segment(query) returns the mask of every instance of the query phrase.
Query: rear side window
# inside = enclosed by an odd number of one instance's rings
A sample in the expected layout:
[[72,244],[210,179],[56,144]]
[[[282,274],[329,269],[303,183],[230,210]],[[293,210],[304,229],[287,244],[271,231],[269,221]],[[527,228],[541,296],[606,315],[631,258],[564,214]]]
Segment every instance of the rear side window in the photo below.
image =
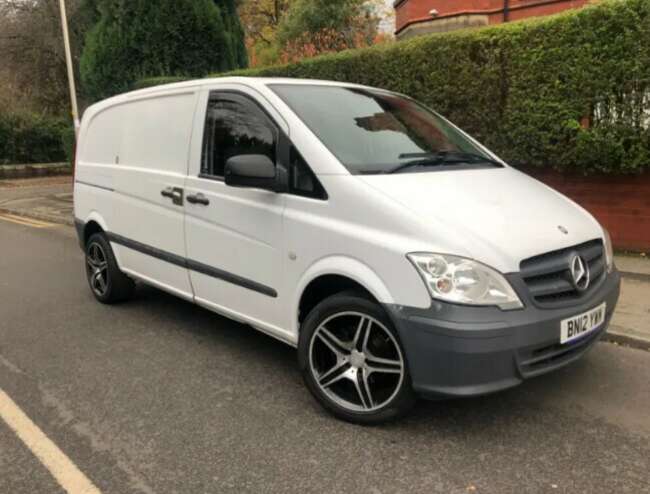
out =
[[245,97],[236,94],[216,93],[211,96],[208,105],[205,126],[201,170],[202,175],[218,177],[223,177],[226,161],[233,156],[248,154],[262,154],[268,156],[275,164],[277,156],[278,131],[275,126],[259,107]]

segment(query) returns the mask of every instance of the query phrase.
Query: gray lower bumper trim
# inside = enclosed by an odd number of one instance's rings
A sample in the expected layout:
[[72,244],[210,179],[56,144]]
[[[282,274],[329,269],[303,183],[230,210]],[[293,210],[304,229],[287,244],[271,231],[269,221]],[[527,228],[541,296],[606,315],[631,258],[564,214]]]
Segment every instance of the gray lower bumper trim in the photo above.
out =
[[[398,331],[405,351],[414,388],[422,396],[434,398],[444,396],[469,396],[489,393],[515,386],[524,380],[565,366],[583,356],[604,333],[617,303],[620,287],[620,275],[616,271],[608,276],[598,289],[578,305],[556,309],[541,309],[524,299],[525,309],[505,312],[495,307],[464,306],[444,303],[434,300],[429,308],[423,309],[393,305],[385,306]],[[560,321],[598,306],[604,301],[607,305],[606,320],[600,328],[581,339],[564,345],[560,345]]]

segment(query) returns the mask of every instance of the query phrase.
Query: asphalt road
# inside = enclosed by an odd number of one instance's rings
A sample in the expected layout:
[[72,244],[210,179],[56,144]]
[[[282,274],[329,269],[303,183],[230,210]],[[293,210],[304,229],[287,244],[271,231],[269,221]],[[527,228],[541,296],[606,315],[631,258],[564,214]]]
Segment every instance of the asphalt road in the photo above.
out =
[[[36,229],[0,221],[0,388],[102,492],[153,492],[204,493],[239,492],[498,493],[631,493],[650,492],[650,353],[602,342],[580,362],[558,373],[537,378],[511,391],[482,398],[443,402],[421,402],[410,417],[393,424],[369,429],[342,423],[323,413],[304,388],[298,374],[294,350],[251,329],[150,288],[140,286],[135,301],[116,307],[101,306],[93,300],[84,278],[82,256],[70,227]],[[63,492],[60,486],[23,441],[0,418],[0,493]]]

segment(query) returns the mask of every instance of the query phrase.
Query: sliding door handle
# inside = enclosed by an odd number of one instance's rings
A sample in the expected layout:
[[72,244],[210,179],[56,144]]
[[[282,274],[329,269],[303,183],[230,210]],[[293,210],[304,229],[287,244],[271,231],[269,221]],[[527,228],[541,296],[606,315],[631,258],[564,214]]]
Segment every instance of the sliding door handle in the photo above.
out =
[[173,203],[176,205],[183,205],[183,189],[176,187],[167,187],[161,191],[161,196],[172,199]]
[[186,201],[192,204],[194,204],[209,205],[210,203],[209,199],[201,193],[196,193],[198,194],[191,194],[186,196]]

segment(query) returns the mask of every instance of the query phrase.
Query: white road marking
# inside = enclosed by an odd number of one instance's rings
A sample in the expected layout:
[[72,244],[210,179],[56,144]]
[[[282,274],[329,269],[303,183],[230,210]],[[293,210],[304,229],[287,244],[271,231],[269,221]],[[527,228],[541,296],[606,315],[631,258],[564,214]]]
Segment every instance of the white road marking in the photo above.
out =
[[71,494],[100,494],[99,490],[78,468],[31,420],[4,391],[0,389],[0,416],[47,469],[65,491]]

